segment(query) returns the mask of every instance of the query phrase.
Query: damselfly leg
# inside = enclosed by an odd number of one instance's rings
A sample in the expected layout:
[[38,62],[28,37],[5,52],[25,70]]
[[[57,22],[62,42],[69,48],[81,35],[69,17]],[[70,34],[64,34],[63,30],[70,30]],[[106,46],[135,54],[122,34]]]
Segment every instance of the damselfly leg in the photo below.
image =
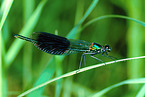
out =
[[79,71],[78,69],[76,73],[78,73],[80,70],[83,58],[84,58],[84,66],[86,66],[85,55],[88,54],[93,58],[95,59],[100,63],[104,63],[106,65],[104,61],[100,59],[93,56],[94,55],[96,54],[93,53],[83,53],[81,56],[80,64],[79,67]]
[[107,52],[106,51],[106,55],[105,56],[103,52],[102,55],[102,56],[106,57],[110,59],[111,59],[116,62],[117,58],[113,57],[114,56],[109,56]]
[[90,56],[95,59],[100,63],[104,63],[106,65],[104,61],[100,59],[95,57],[91,54]]
[[86,66],[85,58],[85,54],[84,52],[81,56],[80,65],[79,66],[79,70],[78,70],[77,70],[76,74],[78,71],[80,71],[81,66],[83,58],[84,58],[84,66]]

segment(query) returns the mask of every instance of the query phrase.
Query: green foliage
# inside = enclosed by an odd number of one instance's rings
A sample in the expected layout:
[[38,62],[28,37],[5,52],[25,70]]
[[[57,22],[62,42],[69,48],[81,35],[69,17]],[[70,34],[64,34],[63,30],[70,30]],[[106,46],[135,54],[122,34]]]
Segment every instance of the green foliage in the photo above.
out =
[[[13,2],[13,0],[4,0],[0,2],[1,6],[0,17],[0,82],[0,97],[15,96],[19,96],[20,97],[26,95],[29,97],[40,97],[44,96],[57,97],[86,97],[91,96],[95,97],[102,96],[113,97],[120,95],[121,97],[124,96],[132,97],[133,96],[141,97],[145,96],[145,85],[141,86],[143,84],[145,84],[144,71],[144,60],[139,58],[144,58],[144,56],[138,58],[137,56],[145,55],[144,48],[144,26],[145,26],[143,10],[145,10],[143,6],[144,6],[141,0],[129,0],[126,2],[122,2],[122,0],[118,0],[118,3],[114,0],[106,1],[100,0],[55,0],[51,1],[43,0],[39,1],[35,0],[20,0]],[[95,56],[99,58],[106,62],[108,65],[100,64],[96,64],[99,62],[86,55],[86,61],[87,67],[80,69],[80,70],[76,75],[76,69],[78,69],[80,60],[81,54],[76,54],[68,56],[54,56],[43,52],[33,47],[31,43],[20,40],[13,37],[13,34],[18,33],[25,36],[30,36],[32,32],[46,32],[53,33],[57,30],[58,35],[66,37],[70,39],[76,39],[85,40],[91,42],[95,42],[101,44],[107,44],[111,45],[112,51],[108,54],[122,60],[107,62],[111,60],[100,55]],[[131,60],[126,62],[120,62],[125,60]],[[119,86],[124,85],[124,88]],[[134,57],[132,58],[125,58],[127,57]]]

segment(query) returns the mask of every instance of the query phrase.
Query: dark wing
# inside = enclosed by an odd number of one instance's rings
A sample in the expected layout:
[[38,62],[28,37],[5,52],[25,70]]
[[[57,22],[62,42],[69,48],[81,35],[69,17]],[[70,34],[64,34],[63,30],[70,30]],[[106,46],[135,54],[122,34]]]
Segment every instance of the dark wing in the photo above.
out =
[[32,43],[41,50],[50,54],[59,55],[61,55],[65,53],[65,51],[66,53],[68,49],[70,45],[70,44],[69,40],[67,38],[52,34],[44,32],[34,32],[31,37],[34,41],[35,40],[36,41]]

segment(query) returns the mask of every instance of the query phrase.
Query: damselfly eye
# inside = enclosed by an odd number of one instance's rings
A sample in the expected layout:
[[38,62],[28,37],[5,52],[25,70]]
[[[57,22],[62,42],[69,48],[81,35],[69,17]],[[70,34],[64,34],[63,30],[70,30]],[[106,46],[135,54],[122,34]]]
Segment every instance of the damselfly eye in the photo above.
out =
[[111,51],[111,47],[109,45],[105,45],[105,50],[109,52]]

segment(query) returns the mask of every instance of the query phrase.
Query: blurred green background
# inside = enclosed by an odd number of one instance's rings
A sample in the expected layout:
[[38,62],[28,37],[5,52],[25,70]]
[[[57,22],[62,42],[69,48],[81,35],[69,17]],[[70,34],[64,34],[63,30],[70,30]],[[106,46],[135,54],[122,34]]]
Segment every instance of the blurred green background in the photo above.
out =
[[[81,54],[76,54],[65,56],[63,60],[59,57],[54,56],[41,51],[34,47],[32,43],[26,42],[22,40],[13,38],[13,34],[20,34],[25,36],[30,37],[32,32],[46,32],[55,34],[56,31],[60,36],[66,37],[69,34],[69,38],[77,39],[81,40],[85,40],[89,42],[94,42],[98,43],[102,45],[109,44],[113,50],[108,55],[113,56],[119,59],[130,57],[135,57],[145,55],[145,39],[145,28],[141,25],[135,22],[126,19],[118,18],[110,18],[102,19],[91,24],[83,29],[84,25],[93,19],[106,15],[122,15],[134,18],[141,21],[145,21],[145,16],[144,12],[145,8],[145,0],[100,0],[92,10],[93,10],[83,22],[76,31],[72,31],[72,35],[68,33],[76,26],[83,17],[88,8],[92,5],[93,0],[46,0],[46,2],[42,0],[1,0],[0,3],[1,7],[0,17],[1,21],[4,14],[2,10],[9,6],[7,5],[3,7],[4,1],[8,2],[13,1],[12,5],[2,28],[1,32],[1,64],[0,87],[1,97],[13,97],[17,96],[23,92],[41,83],[77,69],[78,69],[81,56]],[[128,79],[136,78],[140,78],[145,76],[145,70],[144,59],[138,59],[125,62],[116,63],[98,68],[94,69],[62,79],[52,83],[29,94],[28,97],[87,97],[92,95],[103,89],[112,85]],[[138,92],[142,86],[142,84],[137,84],[135,85],[126,85],[118,87],[105,94],[103,97],[134,97]],[[90,56],[86,54],[86,62],[87,66],[99,63],[94,59],[90,58]],[[107,58],[100,55],[95,56],[106,62],[112,60]],[[81,67],[84,67],[83,63]]]

